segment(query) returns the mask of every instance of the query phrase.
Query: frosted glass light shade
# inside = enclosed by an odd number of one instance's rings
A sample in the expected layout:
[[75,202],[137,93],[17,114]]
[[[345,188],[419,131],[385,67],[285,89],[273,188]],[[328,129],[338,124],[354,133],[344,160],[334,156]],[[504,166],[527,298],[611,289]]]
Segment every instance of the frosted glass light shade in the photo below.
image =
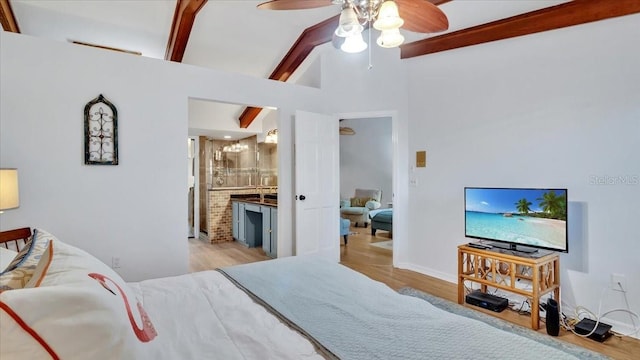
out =
[[386,1],[381,5],[377,19],[372,26],[376,29],[382,31],[387,30],[398,29],[404,24],[404,20],[400,18],[397,5],[394,1]]
[[390,30],[383,30],[381,34],[376,41],[379,46],[385,48],[391,48],[396,47],[400,45],[404,42],[404,36],[400,33],[399,29],[392,29]]
[[18,178],[18,174],[17,169],[0,169],[0,211],[19,207],[19,197]]
[[358,34],[346,38],[344,43],[341,46],[341,50],[348,53],[358,53],[364,51],[368,46],[366,42],[364,42],[363,38],[361,33],[356,33]]
[[336,36],[344,37],[346,38],[362,32],[363,26],[359,22],[356,14],[353,8],[349,7],[342,10],[339,21],[339,25],[335,32]]

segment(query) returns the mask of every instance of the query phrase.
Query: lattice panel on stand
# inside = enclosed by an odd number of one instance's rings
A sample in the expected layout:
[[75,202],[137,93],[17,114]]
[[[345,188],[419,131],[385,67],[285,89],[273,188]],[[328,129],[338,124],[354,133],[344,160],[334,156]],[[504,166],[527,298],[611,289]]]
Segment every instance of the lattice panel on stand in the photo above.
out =
[[[486,292],[489,287],[503,290],[526,297],[531,300],[531,309],[539,309],[540,297],[553,291],[553,299],[559,299],[559,256],[555,254],[549,254],[538,257],[525,257],[474,248],[462,244],[458,248],[458,303],[463,304],[465,300],[465,294],[475,284],[479,285],[481,291]],[[539,311],[531,311],[531,326],[534,330],[539,328]],[[529,286],[521,286],[522,280],[527,281]]]
[[558,278],[555,271],[554,263],[547,263],[540,266],[540,278],[539,285],[541,292],[555,286]]

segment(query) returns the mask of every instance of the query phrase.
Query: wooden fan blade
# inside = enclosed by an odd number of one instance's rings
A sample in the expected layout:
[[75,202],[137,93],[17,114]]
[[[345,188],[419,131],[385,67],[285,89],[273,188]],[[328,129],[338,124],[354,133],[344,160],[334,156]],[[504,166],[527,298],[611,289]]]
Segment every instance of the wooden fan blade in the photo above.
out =
[[402,28],[411,31],[423,33],[430,33],[443,31],[448,29],[449,25],[446,15],[435,5],[426,0],[395,0],[398,6],[400,17],[405,20]]
[[328,6],[332,4],[331,0],[272,0],[260,4],[256,7],[260,9],[273,10],[293,10],[308,9]]

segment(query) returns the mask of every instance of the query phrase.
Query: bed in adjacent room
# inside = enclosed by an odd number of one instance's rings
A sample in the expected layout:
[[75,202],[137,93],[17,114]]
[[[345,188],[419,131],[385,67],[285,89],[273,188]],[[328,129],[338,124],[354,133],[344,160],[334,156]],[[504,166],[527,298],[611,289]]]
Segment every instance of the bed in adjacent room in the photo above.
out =
[[417,297],[400,294],[387,286],[339,264],[312,257],[291,257],[127,284],[114,271],[86,252],[60,241],[42,230],[36,230],[25,256],[14,269],[4,269],[0,277],[3,282],[17,270],[30,274],[27,283],[21,287],[15,283],[0,293],[0,359],[311,359],[462,359],[510,358],[527,359],[553,358],[558,359],[599,358],[597,354],[574,349],[559,342],[554,346],[443,310]]

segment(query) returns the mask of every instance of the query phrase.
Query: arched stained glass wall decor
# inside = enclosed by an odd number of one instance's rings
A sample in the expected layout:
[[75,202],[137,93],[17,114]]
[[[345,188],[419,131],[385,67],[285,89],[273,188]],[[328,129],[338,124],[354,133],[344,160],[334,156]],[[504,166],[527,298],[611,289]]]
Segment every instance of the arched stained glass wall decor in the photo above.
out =
[[86,104],[84,111],[85,156],[85,164],[110,165],[118,165],[118,159],[117,122],[117,108],[101,94]]

